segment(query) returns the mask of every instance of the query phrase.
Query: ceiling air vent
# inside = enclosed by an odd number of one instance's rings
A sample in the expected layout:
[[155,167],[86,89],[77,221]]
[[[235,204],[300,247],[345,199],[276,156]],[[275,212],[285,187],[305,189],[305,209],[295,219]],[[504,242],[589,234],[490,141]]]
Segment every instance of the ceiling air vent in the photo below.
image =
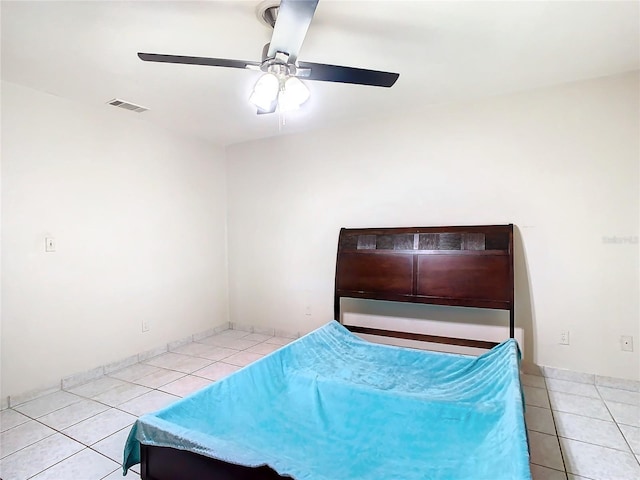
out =
[[110,105],[114,106],[139,113],[143,112],[148,110],[148,108],[128,102],[123,100],[118,99],[114,99],[107,102]]

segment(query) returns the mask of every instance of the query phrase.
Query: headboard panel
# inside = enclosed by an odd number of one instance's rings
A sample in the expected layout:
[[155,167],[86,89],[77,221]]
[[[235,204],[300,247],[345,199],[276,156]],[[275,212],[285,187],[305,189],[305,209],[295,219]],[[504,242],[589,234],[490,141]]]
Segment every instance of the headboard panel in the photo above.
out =
[[[345,297],[508,310],[510,314],[510,338],[514,337],[513,224],[507,225],[354,229],[341,229],[339,238],[336,268],[334,310],[335,319],[340,321],[340,298]],[[385,331],[363,327],[344,325],[354,331],[470,346],[492,347],[495,343],[402,332]]]

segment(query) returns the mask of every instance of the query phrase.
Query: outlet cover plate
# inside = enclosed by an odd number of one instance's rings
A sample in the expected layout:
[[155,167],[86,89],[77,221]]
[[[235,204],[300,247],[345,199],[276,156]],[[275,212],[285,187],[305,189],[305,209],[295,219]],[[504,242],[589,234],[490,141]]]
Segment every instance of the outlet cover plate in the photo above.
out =
[[51,237],[46,237],[45,240],[45,251],[48,252],[55,252],[56,250],[56,243],[55,238]]
[[621,350],[624,351],[633,352],[633,337],[631,336],[622,336],[621,339]]

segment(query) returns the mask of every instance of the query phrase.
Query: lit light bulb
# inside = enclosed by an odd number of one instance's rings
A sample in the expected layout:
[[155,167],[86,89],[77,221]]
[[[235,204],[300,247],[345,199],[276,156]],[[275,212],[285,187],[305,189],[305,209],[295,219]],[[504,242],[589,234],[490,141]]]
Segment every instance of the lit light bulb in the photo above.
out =
[[254,90],[249,99],[251,103],[260,109],[266,111],[271,110],[273,103],[277,100],[280,86],[280,82],[275,74],[267,73],[260,78],[255,85]]
[[296,77],[288,77],[286,80],[278,98],[278,105],[281,111],[291,111],[297,109],[310,98],[310,93],[307,87]]

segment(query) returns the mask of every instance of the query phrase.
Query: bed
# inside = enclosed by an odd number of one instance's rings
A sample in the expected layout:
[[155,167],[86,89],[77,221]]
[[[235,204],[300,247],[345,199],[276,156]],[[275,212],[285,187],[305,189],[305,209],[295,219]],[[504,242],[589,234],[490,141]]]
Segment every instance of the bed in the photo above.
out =
[[[339,235],[335,285],[335,320],[232,375],[157,412],[143,416],[134,424],[125,447],[124,469],[140,462],[143,480],[219,479],[261,479],[294,478],[298,480],[377,479],[389,478],[424,479],[530,480],[528,450],[518,369],[519,351],[514,339],[513,290],[513,225],[493,226],[397,228],[391,229],[342,229]],[[349,297],[500,309],[510,311],[510,338],[500,344],[339,324],[342,298]],[[431,352],[370,343],[356,336],[354,332],[489,348],[479,357]]]

